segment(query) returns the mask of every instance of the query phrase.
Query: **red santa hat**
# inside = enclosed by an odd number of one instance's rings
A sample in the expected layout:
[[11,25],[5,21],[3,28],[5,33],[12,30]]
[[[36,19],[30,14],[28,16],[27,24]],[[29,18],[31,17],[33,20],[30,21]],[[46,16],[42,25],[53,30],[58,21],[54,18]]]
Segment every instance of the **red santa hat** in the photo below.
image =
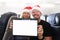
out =
[[32,8],[31,6],[27,6],[23,9],[22,10],[20,16],[21,18],[23,13],[24,12],[29,12],[29,14]]
[[24,12],[31,12],[29,11],[33,8],[31,6],[27,6],[21,11]]
[[38,5],[34,5],[36,6],[33,6],[32,10],[36,9],[36,10],[40,11],[40,6]]

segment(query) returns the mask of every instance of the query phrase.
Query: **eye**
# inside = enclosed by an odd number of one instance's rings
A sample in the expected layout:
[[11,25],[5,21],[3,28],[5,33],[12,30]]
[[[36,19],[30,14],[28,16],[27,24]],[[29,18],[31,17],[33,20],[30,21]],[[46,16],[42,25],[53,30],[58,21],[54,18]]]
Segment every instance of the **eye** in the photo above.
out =
[[31,13],[36,13],[34,11]]

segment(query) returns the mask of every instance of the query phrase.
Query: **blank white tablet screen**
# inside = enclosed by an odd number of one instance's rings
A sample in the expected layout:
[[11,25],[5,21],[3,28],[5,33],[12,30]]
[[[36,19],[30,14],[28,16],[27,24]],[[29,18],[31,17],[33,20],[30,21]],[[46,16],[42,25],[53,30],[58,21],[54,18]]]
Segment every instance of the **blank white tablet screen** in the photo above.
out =
[[30,36],[37,36],[37,20],[13,20],[13,35],[17,35]]

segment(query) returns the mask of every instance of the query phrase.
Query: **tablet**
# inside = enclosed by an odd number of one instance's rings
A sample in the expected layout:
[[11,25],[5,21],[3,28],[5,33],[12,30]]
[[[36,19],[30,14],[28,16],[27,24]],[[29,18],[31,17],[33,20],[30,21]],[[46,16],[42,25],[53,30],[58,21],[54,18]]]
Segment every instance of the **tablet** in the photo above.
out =
[[13,19],[13,35],[22,36],[37,36],[37,20],[35,19],[25,19],[15,18],[17,19]]

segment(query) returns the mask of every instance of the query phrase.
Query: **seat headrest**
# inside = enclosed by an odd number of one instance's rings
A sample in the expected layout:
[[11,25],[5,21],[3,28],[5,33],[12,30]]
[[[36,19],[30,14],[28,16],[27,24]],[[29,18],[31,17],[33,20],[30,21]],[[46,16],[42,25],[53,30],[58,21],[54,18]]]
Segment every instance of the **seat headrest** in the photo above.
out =
[[11,12],[6,12],[8,13],[3,13],[5,14],[1,15],[1,24],[5,26],[6,26],[8,21],[11,16],[16,15],[18,14]]
[[47,23],[48,22],[53,26],[60,26],[60,13],[55,13],[57,14],[52,14],[48,15],[47,19]]

